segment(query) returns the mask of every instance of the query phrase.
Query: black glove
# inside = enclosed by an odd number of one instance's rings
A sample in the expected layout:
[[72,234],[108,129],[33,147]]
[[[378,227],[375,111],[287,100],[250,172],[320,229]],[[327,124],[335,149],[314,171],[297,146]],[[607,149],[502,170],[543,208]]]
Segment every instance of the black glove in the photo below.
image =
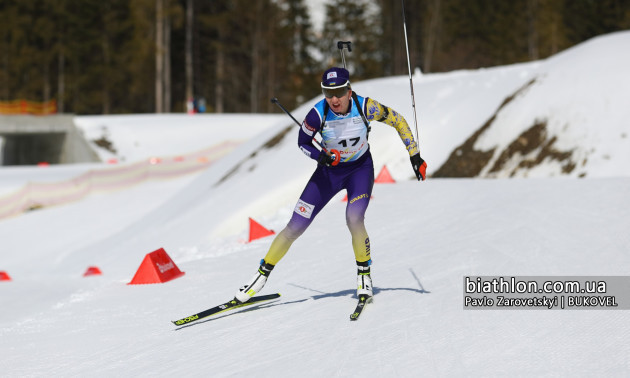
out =
[[328,166],[333,166],[337,164],[338,160],[335,154],[329,155],[323,150],[321,150],[317,160],[318,164]]
[[418,154],[411,156],[410,159],[414,172],[418,180],[418,181],[422,181],[426,179],[426,171],[427,165],[425,161],[421,158],[419,152]]

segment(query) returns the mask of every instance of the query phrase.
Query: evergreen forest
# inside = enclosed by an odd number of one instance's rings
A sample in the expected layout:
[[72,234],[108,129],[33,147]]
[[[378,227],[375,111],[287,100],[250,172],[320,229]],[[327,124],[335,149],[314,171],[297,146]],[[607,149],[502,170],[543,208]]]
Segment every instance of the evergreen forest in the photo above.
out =
[[[41,102],[56,100],[58,113],[107,114],[186,112],[188,98],[203,102],[207,113],[266,113],[279,111],[268,99],[276,97],[289,109],[319,94],[320,74],[330,65],[342,65],[336,41],[352,41],[352,52],[346,52],[346,59],[354,81],[378,77],[408,74],[402,0],[324,0],[325,13],[322,25],[313,25],[307,0],[0,0],[0,101],[27,100]],[[630,0],[403,0],[412,70],[418,68],[427,73],[496,66],[543,59],[595,36],[630,28]]]

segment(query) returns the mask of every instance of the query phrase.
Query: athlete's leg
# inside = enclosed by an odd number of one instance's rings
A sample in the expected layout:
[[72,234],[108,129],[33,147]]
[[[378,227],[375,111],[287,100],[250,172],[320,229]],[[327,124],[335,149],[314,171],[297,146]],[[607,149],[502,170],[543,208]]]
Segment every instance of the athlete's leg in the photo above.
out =
[[327,173],[322,167],[318,167],[307,184],[297,204],[291,219],[287,225],[276,237],[272,243],[268,252],[262,261],[257,272],[248,283],[241,287],[235,294],[235,298],[241,302],[245,302],[263,288],[270,274],[274,267],[284,256],[292,244],[308,227],[314,218],[325,205],[340,189],[334,190]]
[[348,197],[348,202],[346,210],[346,221],[352,237],[352,243],[355,256],[357,262],[367,262],[370,258],[370,241],[364,223],[365,213],[369,204],[374,181],[374,172],[372,160],[370,158],[348,178],[346,185]]
[[284,229],[276,236],[271,245],[268,252],[263,260],[275,266],[285,255],[290,247],[297,238],[302,235],[305,230],[310,225],[310,221],[306,220],[296,213],[294,211],[292,218]]
[[315,217],[330,200],[340,189],[330,179],[326,171],[323,167],[318,167],[306,186],[297,203],[293,214],[288,224],[276,237],[272,243],[264,261],[270,264],[275,265],[283,258],[294,241],[304,233]]

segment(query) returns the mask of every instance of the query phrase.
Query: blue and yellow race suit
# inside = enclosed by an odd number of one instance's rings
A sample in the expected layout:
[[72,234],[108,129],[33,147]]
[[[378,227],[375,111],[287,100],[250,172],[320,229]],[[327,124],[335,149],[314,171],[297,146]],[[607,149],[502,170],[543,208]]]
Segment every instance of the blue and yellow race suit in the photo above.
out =
[[[276,265],[286,253],[292,244],[308,227],[319,212],[339,191],[346,189],[348,201],[346,212],[346,222],[352,237],[352,243],[356,261],[363,262],[370,260],[370,241],[364,225],[364,217],[369,203],[374,182],[374,169],[368,141],[369,122],[376,120],[395,127],[410,156],[418,154],[418,148],[408,124],[399,113],[369,98],[356,96],[356,100],[351,97],[348,114],[337,114],[330,109],[326,110],[327,106],[325,99],[316,104],[306,116],[299,133],[298,145],[305,154],[316,161],[323,152],[314,146],[313,139],[317,133],[321,133],[323,148],[339,150],[341,157],[337,166],[318,165],[316,169],[301,195],[291,219],[286,227],[277,235],[264,259],[269,264]],[[362,110],[368,125],[364,121],[358,107],[357,101]]]

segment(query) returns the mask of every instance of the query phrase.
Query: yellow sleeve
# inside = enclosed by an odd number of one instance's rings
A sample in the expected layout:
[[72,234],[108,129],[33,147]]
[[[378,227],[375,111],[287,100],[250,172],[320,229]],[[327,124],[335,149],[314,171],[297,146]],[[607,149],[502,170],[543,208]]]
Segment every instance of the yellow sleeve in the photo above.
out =
[[376,121],[383,122],[395,128],[404,144],[410,156],[412,156],[419,153],[419,149],[408,124],[402,115],[398,113],[394,110],[388,107],[383,105],[368,97],[366,109],[367,107],[366,117],[368,121]]

